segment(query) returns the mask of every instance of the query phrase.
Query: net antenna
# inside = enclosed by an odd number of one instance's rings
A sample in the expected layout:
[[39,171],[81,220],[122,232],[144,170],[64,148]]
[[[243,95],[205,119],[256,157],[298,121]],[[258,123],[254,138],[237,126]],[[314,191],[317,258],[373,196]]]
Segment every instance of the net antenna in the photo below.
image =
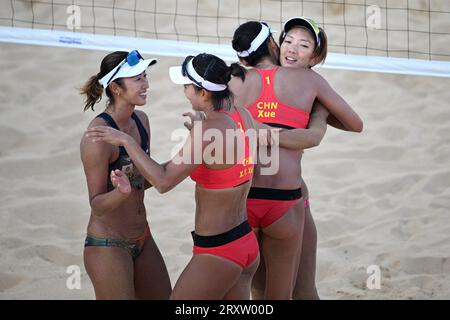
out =
[[326,31],[328,38],[328,58],[322,67],[327,68],[415,75],[450,77],[450,1],[426,0],[404,0],[400,1],[376,0],[231,0],[224,1],[215,0],[5,0],[0,3],[0,42],[5,42],[110,51],[137,49],[144,54],[181,57],[202,52],[215,54],[228,61],[236,61],[237,57],[231,46],[232,33],[241,23],[251,20],[265,21],[275,30],[282,31],[282,22],[293,16],[307,16],[313,18]]

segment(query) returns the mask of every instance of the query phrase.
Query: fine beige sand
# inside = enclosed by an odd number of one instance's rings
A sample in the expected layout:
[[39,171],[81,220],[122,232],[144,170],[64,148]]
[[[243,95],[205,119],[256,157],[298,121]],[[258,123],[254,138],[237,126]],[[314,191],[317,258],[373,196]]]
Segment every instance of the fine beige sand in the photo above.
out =
[[[364,119],[365,127],[363,134],[347,133],[330,128],[320,147],[305,151],[303,165],[305,178],[310,188],[312,211],[317,225],[319,241],[318,250],[317,285],[322,299],[450,299],[450,168],[450,112],[448,108],[450,79],[405,76],[319,69],[318,70]],[[95,113],[82,111],[82,98],[76,90],[90,75],[95,73],[105,52],[6,44],[1,44],[0,57],[1,78],[0,109],[0,299],[94,299],[93,289],[83,267],[83,243],[89,212],[86,183],[79,155],[79,141],[89,121],[104,108],[104,101],[98,105]],[[147,191],[145,201],[153,234],[162,252],[174,283],[191,256],[191,232],[194,217],[193,182],[189,178],[168,194],[160,195],[154,190]],[[182,112],[189,110],[181,88],[170,83],[167,68],[180,62],[178,58],[159,57],[159,63],[149,71],[150,87],[148,104],[142,109],[149,115],[152,129],[152,154],[160,162],[170,159],[171,150],[180,142],[171,140],[172,131],[183,127]],[[68,277],[67,268],[72,265],[80,266],[82,288],[69,290],[66,285]],[[381,267],[381,289],[369,290],[366,285],[370,264]]]
[[[303,160],[304,177],[309,186],[312,211],[318,231],[317,284],[319,295],[325,299],[450,299],[450,108],[450,78],[437,78],[317,69],[361,116],[366,126],[362,134],[346,133],[330,127],[320,147],[306,151]],[[95,112],[83,112],[83,100],[77,90],[89,77],[97,72],[105,52],[0,43],[0,247],[0,299],[94,299],[94,291],[83,265],[83,244],[90,212],[85,179],[79,152],[79,143],[87,124],[105,108],[105,100],[98,104]],[[151,189],[147,191],[145,199],[151,230],[164,257],[173,285],[190,258],[192,243],[190,235],[194,220],[194,183],[189,178],[164,196]],[[152,132],[152,155],[159,163],[168,160],[179,142],[170,137],[175,130],[184,130],[182,113],[189,110],[182,88],[171,83],[168,76],[168,66],[180,64],[181,58],[158,57],[159,63],[148,71],[150,83],[148,104],[142,108],[150,117]],[[372,265],[381,269],[381,289],[369,289],[366,284]],[[67,282],[71,265],[81,270],[81,285],[79,289],[68,289]],[[265,8],[260,17],[267,21],[279,19],[274,1],[264,1]],[[241,15],[257,20],[259,15],[251,1],[242,2]],[[448,35],[433,39],[433,52],[448,52]],[[17,20],[29,17],[29,3],[17,2],[14,9]],[[49,17],[48,8],[34,4],[36,22],[43,16]],[[337,3],[328,9],[327,15],[339,17],[344,8]],[[96,17],[98,25],[111,25],[110,15],[98,13]],[[65,24],[65,7],[57,7],[55,22]],[[171,32],[172,23],[161,23],[159,32]],[[329,36],[340,44],[342,35],[330,29]],[[320,16],[318,8],[305,10],[305,15]],[[448,16],[437,24],[448,31]],[[0,6],[2,13],[10,9],[10,4],[6,2]],[[214,14],[216,8],[205,6],[201,9]],[[418,1],[419,9],[427,9],[426,1]],[[289,17],[294,11],[286,7],[283,16]],[[228,37],[235,27],[231,23],[225,33]],[[450,10],[443,3],[433,10]],[[222,14],[234,14],[228,8],[222,7]],[[193,8],[184,2],[179,11]],[[411,37],[412,50],[420,50]],[[353,34],[348,39],[350,43],[359,37]],[[422,18],[414,16],[413,23]]]

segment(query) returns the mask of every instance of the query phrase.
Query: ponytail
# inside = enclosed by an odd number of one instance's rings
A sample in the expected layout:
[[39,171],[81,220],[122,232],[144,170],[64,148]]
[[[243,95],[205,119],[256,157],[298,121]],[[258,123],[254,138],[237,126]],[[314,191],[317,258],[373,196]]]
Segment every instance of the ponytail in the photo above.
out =
[[[99,83],[99,79],[100,79],[107,74],[112,70],[122,61],[128,56],[128,52],[124,51],[116,51],[105,56],[102,61],[100,67],[100,72],[93,76],[83,85],[79,91],[80,95],[86,95],[86,99],[84,109],[84,111],[91,109],[94,111],[94,105],[99,102],[102,98],[103,90],[103,86]],[[108,105],[114,104],[114,97],[111,92],[109,85],[105,90],[106,96],[109,98]],[[125,88],[123,82],[123,78],[118,78],[113,81],[121,87]]]
[[84,111],[88,111],[86,110],[91,109],[94,111],[94,105],[100,101],[102,97],[103,89],[102,85],[99,82],[99,75],[97,74],[98,75],[91,76],[87,82],[81,87],[80,92],[81,95],[86,95],[86,98],[84,107]]
[[245,81],[245,76],[247,72],[247,70],[238,63],[232,63],[229,68],[230,68],[231,75],[232,75],[239,78],[243,81]]

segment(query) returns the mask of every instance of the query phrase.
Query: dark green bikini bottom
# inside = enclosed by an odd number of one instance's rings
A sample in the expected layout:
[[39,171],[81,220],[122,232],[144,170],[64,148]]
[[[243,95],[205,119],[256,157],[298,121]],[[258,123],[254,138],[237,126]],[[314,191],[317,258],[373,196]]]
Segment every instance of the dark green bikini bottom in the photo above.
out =
[[85,247],[91,246],[104,247],[119,247],[124,249],[128,251],[134,260],[142,253],[145,241],[150,238],[150,232],[148,224],[143,235],[137,239],[129,240],[118,239],[104,238],[93,237],[88,235],[85,240]]

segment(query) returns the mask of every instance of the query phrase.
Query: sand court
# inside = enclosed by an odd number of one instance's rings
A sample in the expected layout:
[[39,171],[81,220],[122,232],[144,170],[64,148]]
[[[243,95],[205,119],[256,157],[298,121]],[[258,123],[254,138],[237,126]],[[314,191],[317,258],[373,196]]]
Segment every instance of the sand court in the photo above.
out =
[[[450,147],[449,128],[450,112],[448,108],[450,79],[317,69],[330,83],[360,114],[366,124],[363,134],[346,133],[330,128],[320,147],[305,151],[303,163],[304,176],[310,189],[312,210],[318,230],[317,286],[321,297],[331,299],[449,299],[449,280],[450,219],[447,214],[450,207]],[[77,88],[96,71],[104,52],[7,44],[1,43],[0,66],[3,71],[0,110],[0,229],[0,298],[5,299],[93,299],[94,292],[83,266],[83,243],[89,212],[86,185],[79,154],[79,141],[90,120],[104,108],[104,101],[97,105],[96,112],[82,112],[82,97],[78,95]],[[194,218],[193,183],[189,178],[169,193],[161,195],[154,190],[147,190],[145,200],[152,232],[161,250],[174,283],[191,256],[191,232]],[[159,63],[149,71],[150,86],[148,104],[142,108],[150,117],[152,136],[152,155],[160,162],[169,159],[171,151],[179,142],[170,140],[172,131],[182,128],[184,120],[181,114],[190,109],[181,89],[169,81],[168,67],[180,63],[178,58],[158,57]],[[67,267],[78,265],[81,271],[81,289],[68,290],[67,285]],[[381,268],[381,289],[368,290],[366,284],[370,264]],[[41,67],[52,60],[52,69]]]
[[[450,108],[450,78],[411,76],[317,68],[334,89],[351,105],[364,121],[364,131],[360,134],[349,133],[330,128],[319,147],[305,151],[302,164],[304,178],[308,185],[312,211],[318,232],[317,287],[320,297],[326,299],[450,299]],[[91,111],[83,112],[83,99],[77,91],[88,78],[98,72],[100,62],[107,52],[99,51],[13,44],[0,42],[0,191],[0,299],[95,299],[94,291],[83,265],[83,248],[90,211],[86,183],[79,151],[80,140],[89,122],[105,108],[106,97]],[[145,200],[150,228],[165,260],[173,286],[192,255],[191,231],[194,225],[194,183],[188,178],[170,192],[162,195],[152,188],[146,192]],[[169,80],[169,66],[179,65],[184,59],[157,55],[158,64],[148,70],[149,86],[147,106],[138,107],[149,115],[151,130],[151,156],[159,162],[167,161],[180,142],[171,138],[174,132],[183,129],[183,114],[192,108],[184,96],[182,88]],[[179,35],[195,31],[195,24],[181,28],[189,18],[181,13],[196,14],[190,1],[182,1],[177,22],[168,15],[153,25],[141,11],[133,17],[128,10],[116,10],[116,28],[132,28],[134,18],[139,31],[119,31],[117,35],[155,37],[156,32],[169,33],[165,39],[210,42],[219,35],[219,43],[228,44],[238,21],[222,18],[216,20],[200,17],[202,35],[198,37]],[[358,54],[382,54],[386,48],[375,50],[355,48],[365,44],[365,32],[344,34],[333,28],[345,10],[341,4],[334,4],[322,12],[318,6],[304,6],[304,14],[316,17],[327,16],[330,51]],[[279,2],[261,1],[266,5],[260,13],[250,1],[241,2],[240,15],[249,19],[265,18],[270,24],[280,19]],[[50,11],[41,4],[34,4],[34,16],[30,16],[30,3],[16,0],[15,19],[34,19],[37,28],[45,26],[38,21],[51,21]],[[449,35],[432,35],[426,45],[431,44],[431,54],[412,53],[410,58],[439,59],[448,48]],[[413,51],[426,51],[415,34],[396,33],[390,39],[390,49],[404,49],[407,34]],[[438,11],[450,11],[447,3],[434,1],[433,30],[450,31],[448,15],[437,15]],[[96,8],[97,33],[112,34],[110,13],[107,9]],[[415,1],[416,9],[410,19],[411,26],[428,25],[428,16],[419,10],[428,10],[428,1]],[[222,16],[237,15],[237,8],[221,6],[220,10],[206,3],[197,14],[210,15],[220,11]],[[65,6],[56,6],[54,13],[55,29],[65,29],[66,17]],[[366,284],[374,267],[380,270],[380,289],[370,288]],[[68,283],[73,267],[80,269],[80,288],[69,288]],[[282,17],[287,18],[300,9],[299,5],[286,1]],[[402,28],[405,20],[399,9],[388,20],[397,22],[390,26]],[[83,23],[91,23],[93,10],[83,11]],[[386,35],[372,30],[368,33],[372,42]],[[7,1],[0,5],[1,11],[7,13],[12,5]],[[142,10],[154,10],[150,2],[141,1]],[[167,1],[166,10],[174,9],[174,1]],[[404,52],[393,52],[391,56],[408,57]],[[30,27],[27,23],[16,22],[18,27]],[[123,6],[133,6],[135,2],[126,0]],[[82,32],[92,32],[87,26]],[[275,23],[274,29],[281,30]]]

